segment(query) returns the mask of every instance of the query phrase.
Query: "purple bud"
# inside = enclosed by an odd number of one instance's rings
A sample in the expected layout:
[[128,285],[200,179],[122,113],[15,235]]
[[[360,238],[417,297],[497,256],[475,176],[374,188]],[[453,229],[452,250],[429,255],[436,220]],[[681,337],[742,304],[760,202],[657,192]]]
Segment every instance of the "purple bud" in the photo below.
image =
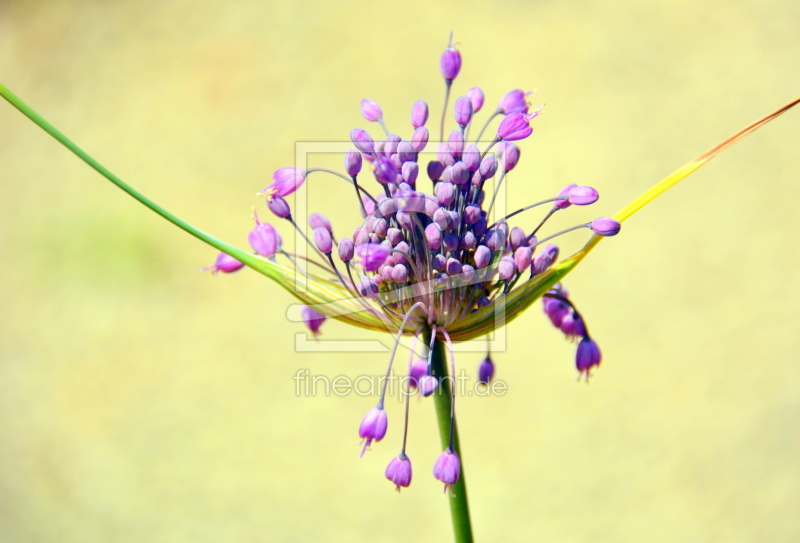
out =
[[505,233],[502,229],[497,228],[486,233],[484,243],[490,250],[495,252],[504,250],[506,242]]
[[457,259],[452,257],[447,260],[445,271],[449,276],[455,276],[460,274],[462,269],[461,264]]
[[466,96],[462,96],[455,101],[454,110],[456,123],[462,127],[462,128],[469,124],[471,120],[473,112],[473,108],[470,99]]
[[534,257],[531,269],[532,273],[536,275],[543,273],[553,264],[557,258],[559,253],[559,248],[553,244],[548,244]]
[[442,231],[440,227],[435,223],[429,223],[425,229],[425,236],[427,244],[430,249],[437,250],[441,247],[442,237]]
[[409,370],[409,383],[412,388],[419,386],[419,382],[421,378],[427,374],[428,365],[426,359],[417,357],[413,362]]
[[474,277],[475,270],[472,266],[468,264],[461,265],[461,272],[460,277],[461,281],[467,284],[471,282]]
[[314,229],[313,236],[318,249],[323,253],[327,255],[331,253],[333,245],[332,238],[330,232],[325,228],[320,226]]
[[375,279],[365,276],[361,278],[361,282],[358,288],[360,294],[365,297],[372,299],[376,298],[380,290],[376,280],[380,278],[380,276],[376,276]]
[[514,250],[526,244],[526,237],[525,233],[523,229],[518,227],[514,227],[510,233],[510,241],[511,249]]
[[241,269],[245,265],[222,251],[218,255],[214,264],[203,269],[200,271],[210,271],[214,274],[219,272],[228,273],[232,273]]
[[460,463],[458,454],[449,447],[438,458],[433,469],[434,478],[444,483],[444,491],[452,490],[453,485],[458,481],[460,473]]
[[365,270],[371,272],[377,271],[379,267],[383,264],[389,255],[389,251],[384,247],[378,244],[368,243],[356,245],[355,252]]
[[446,268],[446,258],[440,254],[437,254],[434,258],[432,263],[432,267],[437,271],[444,272]]
[[382,406],[373,408],[366,414],[361,423],[359,429],[359,435],[365,442],[361,455],[369,448],[373,440],[377,442],[382,440],[386,433],[388,425],[388,418]]
[[362,157],[360,153],[356,150],[351,149],[345,153],[344,162],[344,166],[347,173],[352,177],[356,176],[361,171],[362,165]]
[[446,250],[451,252],[455,251],[458,247],[459,243],[459,238],[454,232],[450,232],[445,234],[442,240],[442,245]]
[[532,132],[527,116],[521,113],[511,113],[504,118],[499,125],[497,133],[498,137],[506,141],[514,141],[527,138]]
[[416,152],[414,148],[410,142],[406,141],[401,141],[397,147],[397,151],[398,157],[401,163],[412,161],[416,160]]
[[370,238],[371,233],[365,228],[363,228],[358,230],[358,234],[354,232],[354,241],[355,245],[360,245],[364,243],[368,243]]
[[470,250],[475,247],[476,243],[476,239],[474,235],[471,231],[466,231],[462,236],[460,240],[459,247],[465,250]]
[[418,387],[423,396],[424,397],[428,397],[435,391],[439,384],[438,378],[426,374],[420,378],[418,383]]
[[308,222],[311,228],[316,228],[321,227],[326,229],[330,233],[332,233],[332,226],[329,220],[323,215],[315,212],[309,215]]
[[386,139],[384,143],[383,151],[382,151],[385,156],[390,156],[395,153],[396,153],[400,142],[402,141],[399,135],[393,134],[389,134]]
[[487,247],[483,245],[479,245],[474,254],[473,258],[476,268],[481,269],[485,268],[491,260],[492,254],[491,250]]
[[462,160],[470,172],[474,172],[478,171],[481,165],[481,154],[479,149],[475,144],[471,144],[465,148],[462,158]]
[[509,143],[504,146],[504,148],[501,159],[501,165],[505,171],[511,171],[518,164],[520,157],[520,149],[514,144]]
[[390,227],[387,231],[387,238],[393,246],[398,245],[404,239],[402,231],[398,228]]
[[283,197],[293,193],[302,185],[305,180],[306,172],[295,167],[283,167],[274,172],[273,177],[273,183],[259,193],[259,195],[266,195],[268,203],[275,195]]
[[354,253],[354,245],[352,241],[348,238],[344,238],[339,241],[338,247],[338,251],[339,259],[343,262],[348,262],[353,259]]
[[488,179],[492,178],[495,174],[498,167],[496,155],[492,155],[486,156],[481,162],[480,168],[479,170],[480,174],[483,179]]
[[464,213],[464,220],[466,223],[471,225],[477,223],[481,218],[481,210],[477,205],[471,204],[465,208]]
[[563,320],[570,311],[570,307],[563,301],[552,298],[544,298],[544,311],[555,327],[560,329]]
[[577,205],[589,205],[597,201],[599,197],[598,193],[594,188],[587,186],[579,186],[570,190],[568,194],[569,198],[568,200],[570,204]]
[[386,184],[397,182],[397,169],[393,161],[386,157],[378,157],[373,163],[373,173],[377,181],[381,184],[387,185]]
[[514,260],[509,256],[505,256],[500,259],[498,266],[499,275],[502,280],[507,281],[513,278],[516,270]]
[[571,203],[569,199],[569,196],[571,190],[578,187],[576,184],[569,184],[560,190],[557,196],[560,197],[564,196],[568,197],[567,199],[563,200],[556,201],[554,205],[560,209],[565,209],[570,207]]
[[480,87],[473,87],[467,91],[467,96],[472,104],[473,113],[478,113],[482,107],[484,102],[484,93]]
[[452,170],[452,164],[444,168],[443,173],[442,171],[441,181],[447,183],[451,183],[452,179],[451,180]]
[[369,121],[374,122],[382,117],[382,111],[379,105],[374,101],[366,98],[361,101],[361,105],[360,107],[362,115]]
[[436,161],[430,161],[427,168],[427,173],[431,181],[435,181],[439,180],[444,170],[444,166],[440,162]]
[[373,214],[375,211],[375,203],[367,196],[365,195],[361,198],[364,210],[361,215],[367,216]]
[[374,232],[369,234],[369,236],[368,243],[379,244],[381,243],[381,240]]
[[449,136],[447,144],[449,152],[453,158],[458,158],[462,155],[464,148],[464,141],[463,134],[458,130],[453,130]]
[[449,213],[443,208],[437,209],[432,218],[434,223],[436,223],[442,230],[446,230],[449,226],[450,218]]
[[592,367],[600,365],[602,358],[598,345],[591,339],[585,335],[578,345],[576,353],[576,367],[580,374],[584,374],[588,381],[590,371]]
[[385,475],[387,479],[396,485],[396,490],[399,492],[402,487],[406,488],[410,485],[412,477],[412,472],[411,463],[407,456],[403,453],[402,453],[391,460],[386,470]]
[[274,227],[267,223],[260,223],[256,215],[256,227],[249,233],[248,238],[249,243],[255,252],[262,256],[269,257],[277,252],[278,242],[278,234]]
[[273,214],[280,218],[285,219],[291,215],[291,210],[289,204],[281,197],[276,195],[269,199],[268,198],[267,205],[268,207]]
[[404,162],[401,170],[404,181],[410,185],[414,184],[418,176],[419,170],[419,165],[415,162]]
[[327,317],[323,314],[319,312],[312,307],[304,305],[301,310],[301,315],[305,324],[313,334],[315,339],[319,336],[319,332],[322,325],[325,321]]
[[563,318],[560,327],[562,332],[566,335],[568,339],[573,339],[584,336],[586,332],[584,324],[581,318],[573,310]]
[[357,149],[361,152],[367,154],[373,154],[375,150],[374,142],[372,138],[364,129],[355,129],[351,130],[350,135],[351,140]]
[[494,365],[490,357],[488,356],[483,360],[479,366],[478,373],[478,381],[480,384],[487,385],[490,383],[493,377],[495,369]]
[[437,200],[440,205],[444,206],[448,206],[452,204],[455,198],[455,192],[453,184],[441,182],[436,185],[436,190]]
[[479,298],[477,302],[477,307],[480,308],[486,307],[492,304],[491,300],[486,296],[484,295],[480,297]]
[[373,232],[381,238],[385,238],[387,234],[388,230],[388,224],[385,218],[380,218],[374,222]]
[[591,228],[595,234],[603,236],[613,236],[619,233],[621,226],[620,222],[611,218],[606,217],[592,221]]
[[528,106],[526,98],[530,93],[525,93],[518,88],[507,93],[501,100],[498,105],[498,109],[502,114],[519,113],[528,113]]
[[487,227],[486,218],[482,215],[478,220],[473,226],[473,231],[476,237],[479,237],[485,234]]
[[466,183],[469,179],[469,170],[464,162],[457,162],[452,166],[451,175],[451,182],[457,185],[462,185]]
[[455,79],[460,71],[462,59],[459,51],[456,50],[452,45],[452,34],[447,48],[443,53],[440,59],[440,66],[442,74],[445,80],[449,82]]
[[389,283],[393,282],[392,271],[393,273],[393,266],[385,265],[380,268],[379,273],[380,277],[383,279],[385,283]]
[[424,149],[429,139],[429,133],[427,128],[423,127],[418,127],[415,131],[411,139],[411,144],[415,151],[419,153]]
[[398,264],[393,267],[392,273],[392,277],[393,281],[400,284],[405,284],[408,280],[408,271],[405,265],[401,264]]
[[422,127],[426,124],[428,117],[429,112],[427,102],[421,100],[414,103],[412,107],[411,114],[411,123],[414,128],[418,128]]
[[398,252],[396,252],[392,255],[397,264],[405,264],[408,262],[405,254],[410,254],[409,245],[404,241],[402,241],[397,244],[395,248]]
[[528,269],[531,264],[532,256],[532,252],[531,248],[527,247],[518,247],[514,254],[514,260],[517,271],[521,273]]

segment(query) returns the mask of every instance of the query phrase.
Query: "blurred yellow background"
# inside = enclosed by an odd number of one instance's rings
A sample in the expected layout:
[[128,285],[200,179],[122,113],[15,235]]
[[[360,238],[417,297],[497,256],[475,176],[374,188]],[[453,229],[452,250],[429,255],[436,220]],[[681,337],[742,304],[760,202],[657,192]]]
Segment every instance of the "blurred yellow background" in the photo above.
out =
[[[452,27],[465,60],[453,96],[481,84],[490,110],[510,88],[538,89],[533,102],[547,102],[508,187],[513,202],[531,202],[548,196],[568,182],[595,185],[602,195],[597,205],[559,217],[562,225],[613,213],[647,187],[741,127],[800,93],[800,4],[793,2],[573,2],[235,3],[170,1],[125,2],[0,2],[0,80],[97,159],[160,204],[209,232],[245,248],[251,208],[275,168],[293,163],[295,141],[336,141],[365,123],[357,110],[362,97],[377,99],[391,128],[409,137],[408,112],[415,99],[428,99],[435,127],[443,96],[437,61]],[[216,253],[131,200],[3,102],[0,106],[0,246],[4,259],[0,293],[0,541],[86,542],[353,541],[449,541],[448,506],[429,471],[440,449],[430,402],[412,403],[409,454],[416,470],[413,485],[398,496],[382,473],[400,447],[401,406],[390,401],[390,434],[360,461],[356,428],[374,397],[296,397],[293,376],[302,367],[317,375],[375,375],[385,370],[385,353],[296,353],[294,336],[302,327],[285,319],[292,297],[253,271],[219,278],[198,272]],[[800,249],[800,110],[792,111],[731,149],[626,223],[620,236],[603,243],[566,282],[605,355],[591,385],[575,384],[574,349],[547,323],[539,304],[508,327],[507,351],[496,353],[497,376],[509,385],[505,397],[460,399],[459,416],[476,538],[481,541],[635,542],[800,540]],[[332,177],[309,179],[311,209],[328,214],[343,236],[356,225],[351,190]],[[323,338],[379,337],[328,321]],[[474,374],[482,355],[464,352],[456,362]]]

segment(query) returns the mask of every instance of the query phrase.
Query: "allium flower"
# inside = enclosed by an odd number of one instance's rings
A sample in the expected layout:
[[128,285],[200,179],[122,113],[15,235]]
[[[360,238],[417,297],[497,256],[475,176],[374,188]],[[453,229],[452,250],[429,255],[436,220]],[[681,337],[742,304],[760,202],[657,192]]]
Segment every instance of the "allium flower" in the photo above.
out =
[[[604,217],[547,235],[541,234],[551,216],[570,207],[594,204],[598,198],[597,190],[573,184],[500,218],[491,214],[498,189],[520,160],[519,147],[511,143],[531,136],[530,122],[541,110],[529,112],[525,93],[515,89],[504,96],[475,139],[469,135],[469,126],[484,102],[483,92],[475,86],[455,105],[456,128],[445,142],[444,129],[450,90],[461,69],[461,55],[455,48],[451,37],[439,63],[446,90],[439,130],[438,155],[424,167],[432,186],[419,177],[420,155],[430,136],[425,124],[428,116],[427,102],[418,101],[411,110],[412,134],[391,134],[383,122],[380,106],[367,99],[360,106],[366,119],[380,123],[387,137],[377,143],[367,131],[356,127],[349,136],[356,149],[346,152],[344,173],[319,168],[304,170],[289,166],[276,170],[271,184],[258,194],[265,195],[270,210],[302,236],[315,254],[309,257],[285,251],[276,227],[258,220],[247,238],[253,252],[242,250],[211,236],[162,209],[99,164],[0,84],[0,95],[109,180],[167,220],[222,252],[209,271],[229,273],[244,265],[276,281],[303,304],[302,317],[315,336],[326,317],[371,330],[388,332],[396,336],[386,371],[388,378],[400,340],[404,335],[413,337],[412,356],[420,339],[426,356],[409,363],[409,390],[413,385],[425,396],[434,395],[444,450],[433,466],[433,474],[454,497],[453,514],[464,535],[470,530],[455,418],[455,390],[444,377],[457,373],[452,344],[483,337],[519,316],[542,297],[545,313],[555,328],[574,341],[580,338],[574,360],[579,376],[587,379],[601,361],[600,347],[590,335],[587,323],[561,282],[603,238],[616,235],[627,218],[741,138],[798,104],[799,98],[763,117],[658,183],[612,217]],[[285,197],[299,189],[309,174],[330,173],[354,189],[353,216],[364,218],[351,237],[333,237],[333,226],[322,215],[311,215],[312,237],[294,219]],[[366,414],[359,428],[363,453],[387,434],[388,418],[384,407],[387,378],[377,405]],[[409,401],[407,394],[402,450],[386,469],[386,477],[399,488],[411,484],[411,467],[406,454]],[[559,248],[550,241],[564,233],[579,229],[591,230],[592,236],[580,251],[558,262]],[[512,229],[508,220],[545,205],[543,218],[527,220]],[[495,369],[488,355],[478,370],[478,380],[489,384]],[[494,139],[485,143],[480,138],[495,116],[503,116]],[[367,188],[361,172],[364,159],[370,164],[376,183]],[[305,276],[304,289],[295,288],[298,275]],[[492,184],[495,188],[490,199],[486,197]]]

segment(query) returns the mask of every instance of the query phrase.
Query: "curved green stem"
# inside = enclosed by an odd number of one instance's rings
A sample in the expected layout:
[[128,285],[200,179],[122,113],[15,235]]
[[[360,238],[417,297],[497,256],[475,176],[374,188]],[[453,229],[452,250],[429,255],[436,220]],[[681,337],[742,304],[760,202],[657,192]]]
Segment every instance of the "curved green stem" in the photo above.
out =
[[[433,395],[439,432],[443,450],[450,445],[451,430],[452,386],[454,382],[454,376],[449,376],[444,342],[436,338],[431,359],[431,374],[440,379],[440,383]],[[453,496],[448,499],[450,506],[455,543],[472,543],[473,539],[465,480],[464,459],[460,445],[457,424],[453,422],[453,447],[459,456],[461,467],[459,480],[453,485]],[[428,335],[425,340],[428,345],[430,339]]]

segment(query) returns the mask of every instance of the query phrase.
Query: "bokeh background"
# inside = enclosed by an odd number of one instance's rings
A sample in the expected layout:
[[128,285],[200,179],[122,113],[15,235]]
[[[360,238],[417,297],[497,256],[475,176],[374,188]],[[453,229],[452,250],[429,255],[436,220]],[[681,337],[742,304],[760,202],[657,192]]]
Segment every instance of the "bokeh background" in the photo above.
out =
[[[357,111],[361,97],[378,100],[391,127],[408,137],[408,109],[417,98],[442,107],[438,59],[452,27],[465,60],[454,96],[482,84],[489,108],[510,88],[538,89],[533,101],[548,103],[508,188],[513,203],[540,200],[570,181],[597,187],[603,197],[592,209],[571,211],[559,225],[612,213],[657,180],[800,92],[800,3],[777,0],[754,2],[364,2],[8,1],[0,2],[0,79],[106,166],[168,209],[219,237],[245,247],[255,195],[276,168],[293,163],[295,141],[337,141],[365,122]],[[247,271],[224,278],[198,272],[216,253],[126,197],[5,103],[0,103],[0,308],[0,541],[84,542],[353,541],[450,540],[448,505],[429,470],[440,450],[430,402],[413,403],[409,451],[416,472],[412,487],[398,496],[383,477],[384,466],[400,447],[400,404],[390,401],[390,434],[360,461],[356,427],[374,397],[296,397],[292,376],[302,367],[317,375],[373,375],[384,371],[385,353],[295,353],[295,335],[302,327],[285,319],[292,297],[261,276]],[[462,398],[458,412],[476,535],[479,541],[528,540],[569,542],[796,541],[800,538],[800,307],[799,242],[800,110],[792,111],[732,148],[627,222],[620,237],[603,243],[566,281],[604,351],[604,363],[589,386],[575,383],[574,348],[551,328],[538,305],[508,327],[506,351],[494,353],[499,377],[509,385],[505,397]],[[309,181],[310,208],[328,214],[343,234],[356,224],[350,189],[322,175]],[[378,338],[331,321],[323,329],[326,339]],[[473,373],[482,355],[465,352],[457,362]]]

